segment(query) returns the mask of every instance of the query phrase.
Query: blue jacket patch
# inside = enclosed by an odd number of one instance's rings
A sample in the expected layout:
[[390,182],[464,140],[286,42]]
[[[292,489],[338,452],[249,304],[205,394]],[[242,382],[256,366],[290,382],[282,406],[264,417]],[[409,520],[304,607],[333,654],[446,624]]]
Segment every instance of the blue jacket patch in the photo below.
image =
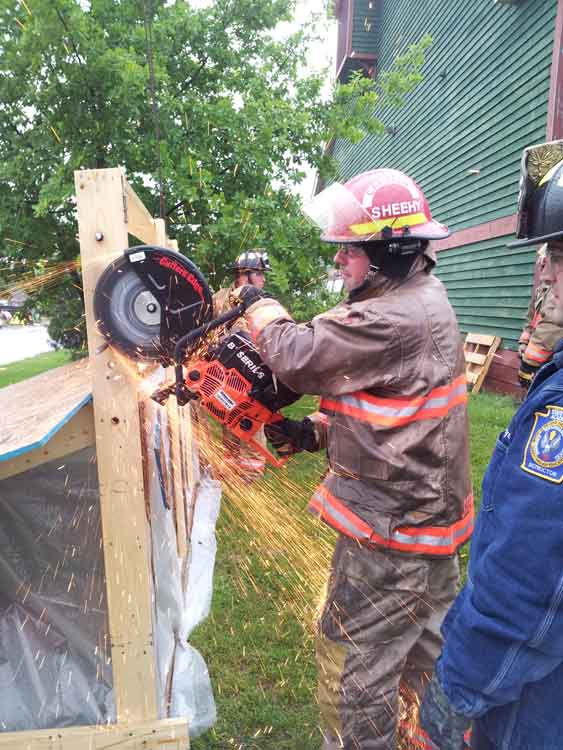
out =
[[563,483],[563,410],[562,406],[547,405],[544,412],[540,411],[535,413],[535,420],[525,448],[523,460],[521,468],[528,472],[551,482],[558,483]]

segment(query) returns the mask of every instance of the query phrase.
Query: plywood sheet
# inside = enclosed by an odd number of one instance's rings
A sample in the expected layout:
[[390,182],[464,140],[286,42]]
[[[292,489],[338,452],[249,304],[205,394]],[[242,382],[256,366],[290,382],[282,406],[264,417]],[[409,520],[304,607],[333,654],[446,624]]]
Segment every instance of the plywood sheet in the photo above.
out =
[[0,461],[6,461],[45,445],[64,425],[70,421],[91,398],[91,384],[89,372],[88,360],[84,359],[49,371],[19,383],[0,389],[0,421],[2,425],[0,432]]

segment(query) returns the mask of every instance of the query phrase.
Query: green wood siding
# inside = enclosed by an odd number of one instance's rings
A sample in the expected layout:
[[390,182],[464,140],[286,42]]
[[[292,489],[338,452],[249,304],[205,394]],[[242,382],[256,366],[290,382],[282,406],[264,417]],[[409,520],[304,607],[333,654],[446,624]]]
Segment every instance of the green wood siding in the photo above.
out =
[[[396,127],[396,136],[370,137],[354,146],[339,140],[335,143],[334,154],[341,166],[341,177],[345,179],[367,169],[385,165],[401,169],[412,175],[421,185],[429,198],[434,214],[454,231],[514,213],[516,202],[520,153],[524,146],[544,140],[545,134],[556,0],[528,0],[519,7],[503,6],[488,0],[457,2],[452,0],[380,0],[374,9],[381,15],[372,26],[380,70],[390,66],[394,57],[425,33],[430,33],[434,41],[424,68],[424,82],[409,96],[405,108],[380,112],[385,124]],[[356,0],[355,23],[362,27],[367,1]],[[468,174],[469,169],[480,169],[480,177]]]
[[[408,98],[404,108],[379,112],[386,125],[395,127],[396,135],[371,136],[354,146],[338,140],[333,148],[343,180],[363,171],[380,166],[396,167],[410,174],[424,189],[435,217],[456,231],[515,213],[521,152],[528,145],[545,140],[553,40],[557,0],[527,0],[517,7],[499,5],[491,0],[423,0],[379,0],[377,21],[372,25],[379,70],[390,66],[394,58],[426,32],[434,39],[423,71],[424,81]],[[440,252],[437,275],[444,281],[464,332],[469,330],[500,335],[505,347],[515,349],[529,301],[534,261],[534,248],[517,251],[506,249],[507,236]],[[357,24],[363,24],[362,0],[356,3]],[[478,176],[468,173],[475,169],[481,170]]]
[[517,350],[517,341],[525,320],[530,297],[530,286],[534,270],[535,248],[510,249],[505,246],[513,237],[507,236],[446,250],[439,253],[436,274],[446,286],[449,298],[456,312],[462,332],[474,331],[502,336],[502,347]]

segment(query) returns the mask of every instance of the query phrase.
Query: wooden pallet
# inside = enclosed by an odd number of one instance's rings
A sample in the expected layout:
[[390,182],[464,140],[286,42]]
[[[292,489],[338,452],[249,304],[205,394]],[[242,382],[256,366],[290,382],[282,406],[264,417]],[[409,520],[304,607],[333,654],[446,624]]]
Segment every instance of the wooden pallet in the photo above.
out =
[[469,332],[466,336],[464,344],[464,353],[466,365],[466,376],[467,382],[473,393],[477,393],[480,389],[491,364],[494,356],[501,342],[501,338],[497,336],[473,333]]

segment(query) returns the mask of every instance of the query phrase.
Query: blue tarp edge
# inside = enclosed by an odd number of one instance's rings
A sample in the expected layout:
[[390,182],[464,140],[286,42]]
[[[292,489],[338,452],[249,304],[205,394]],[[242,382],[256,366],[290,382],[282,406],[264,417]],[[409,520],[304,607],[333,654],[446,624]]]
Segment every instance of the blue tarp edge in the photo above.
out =
[[44,436],[39,440],[35,442],[4,454],[0,455],[0,462],[4,462],[43,446],[77,413],[84,406],[92,400],[92,394],[88,394],[59,422]]

